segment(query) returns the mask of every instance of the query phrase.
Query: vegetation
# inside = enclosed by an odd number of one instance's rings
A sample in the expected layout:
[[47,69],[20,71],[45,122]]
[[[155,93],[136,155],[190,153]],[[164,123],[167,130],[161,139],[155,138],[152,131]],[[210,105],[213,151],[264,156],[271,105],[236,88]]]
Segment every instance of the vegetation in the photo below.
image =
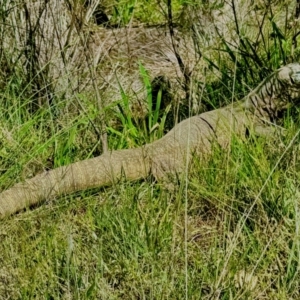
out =
[[[246,141],[234,139],[228,152],[217,148],[208,161],[201,161],[195,156],[185,175],[179,175],[172,191],[152,178],[139,182],[130,183],[125,180],[112,187],[81,192],[64,196],[1,221],[0,228],[0,299],[246,299],[299,299],[300,234],[299,229],[299,122],[296,108],[292,108],[281,122],[288,132],[281,140],[265,140],[257,137]],[[143,120],[134,114],[130,104],[134,98],[119,80],[120,94],[112,99],[103,99],[102,84],[94,78],[113,78],[91,64],[89,49],[85,47],[86,25],[94,29],[91,19],[78,13],[84,5],[83,1],[60,1],[71,10],[60,13],[69,25],[67,34],[46,42],[42,33],[47,26],[42,21],[49,1],[33,2],[41,5],[39,22],[30,9],[30,2],[14,1],[19,15],[10,1],[2,1],[0,31],[2,37],[0,51],[1,70],[0,151],[0,188],[5,189],[42,171],[101,154],[105,147],[105,139],[110,149],[134,147],[161,137],[173,121],[191,113],[179,114],[186,108],[172,109],[173,103],[164,103],[166,94],[162,88],[153,89],[151,73],[142,62],[136,66],[144,85],[147,114]],[[203,73],[202,80],[194,80],[192,73],[180,66],[179,80],[188,97],[200,99],[207,110],[241,98],[269,72],[281,65],[298,59],[297,47],[298,27],[296,23],[299,6],[295,1],[270,1],[251,5],[246,1],[231,1],[229,6],[221,1],[148,1],[109,1],[106,10],[112,26],[121,27],[131,23],[166,24],[194,39],[195,68]],[[78,71],[76,49],[82,49],[81,63],[87,62],[83,71]],[[175,45],[174,53],[186,64],[185,59]],[[207,22],[205,27],[197,22],[200,13]],[[54,44],[62,45],[60,55],[56,57]],[[92,0],[86,11],[100,3]],[[247,19],[248,10],[244,7],[250,7],[253,14]],[[103,67],[103,60],[100,56],[98,63]],[[121,60],[112,64],[122,64]]]

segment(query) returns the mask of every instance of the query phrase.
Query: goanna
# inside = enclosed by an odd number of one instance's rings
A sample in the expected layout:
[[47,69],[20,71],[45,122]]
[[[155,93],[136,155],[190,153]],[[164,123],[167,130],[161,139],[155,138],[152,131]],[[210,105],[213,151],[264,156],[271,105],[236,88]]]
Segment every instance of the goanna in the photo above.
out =
[[248,130],[258,135],[268,136],[273,134],[276,127],[272,125],[274,120],[278,117],[279,113],[300,100],[300,63],[293,63],[280,68],[264,80],[261,84],[242,100],[222,108],[200,114],[185,120],[177,125],[161,139],[138,148],[112,151],[95,158],[85,160],[42,173],[21,183],[15,185],[9,189],[0,193],[0,218],[9,215],[45,200],[80,190],[110,185],[116,182],[123,176],[128,180],[136,180],[145,178],[151,174],[160,179],[168,174],[182,171],[191,155],[205,156],[211,152],[214,142],[225,148],[229,145],[233,135],[244,136]]

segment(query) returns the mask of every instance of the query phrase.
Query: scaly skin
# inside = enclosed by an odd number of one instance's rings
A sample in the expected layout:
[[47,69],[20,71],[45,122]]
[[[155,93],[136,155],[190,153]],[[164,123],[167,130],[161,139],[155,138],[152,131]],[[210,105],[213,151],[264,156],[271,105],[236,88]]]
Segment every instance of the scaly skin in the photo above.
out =
[[21,183],[15,185],[9,189],[0,193],[0,218],[4,217],[48,199],[81,190],[110,185],[124,177],[128,180],[136,180],[144,178],[152,174],[158,179],[162,179],[167,174],[182,171],[190,155],[207,155],[211,152],[212,144],[216,143],[225,148],[229,145],[233,135],[244,137],[247,130],[256,134],[268,136],[274,134],[275,127],[270,125],[280,112],[300,99],[300,64],[292,63],[279,69],[261,83],[258,87],[242,100],[222,108],[208,112],[192,117],[181,122],[162,138],[150,144],[137,148],[109,152],[97,157],[54,169],[40,174]]

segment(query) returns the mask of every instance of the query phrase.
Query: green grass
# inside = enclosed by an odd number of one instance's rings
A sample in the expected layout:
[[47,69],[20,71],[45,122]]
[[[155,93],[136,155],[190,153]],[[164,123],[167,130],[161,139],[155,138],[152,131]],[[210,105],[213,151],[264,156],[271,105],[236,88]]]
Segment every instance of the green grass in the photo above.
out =
[[[296,125],[291,122],[288,126],[288,135],[281,143],[285,145],[274,147],[275,141],[267,141],[255,138],[245,141],[233,139],[230,151],[216,149],[208,161],[193,160],[187,176],[178,178],[173,191],[169,192],[162,183],[155,183],[152,178],[135,183],[121,182],[112,187],[81,192],[51,201],[1,221],[0,230],[0,299],[105,299],[297,299],[299,295],[299,233],[299,199],[297,137],[294,145],[281,157],[294,134]],[[1,111],[1,187],[5,188],[42,170],[89,157],[95,146],[96,139],[84,114],[72,114],[67,118],[51,123],[51,112],[42,108],[32,118],[21,109],[14,111],[8,108]]]
[[118,108],[113,110],[112,119],[116,121],[113,122],[120,125],[118,126],[107,126],[107,130],[109,134],[109,141],[112,149],[120,149],[137,147],[154,141],[162,137],[167,132],[166,127],[168,120],[171,104],[167,104],[165,108],[163,106],[162,99],[164,95],[162,87],[160,87],[156,94],[152,86],[148,72],[141,63],[139,65],[141,77],[143,78],[145,88],[147,95],[145,102],[147,107],[147,111],[144,116],[144,118],[138,117],[135,114],[132,110],[130,96],[128,96],[120,84],[121,99],[107,108],[107,112],[113,108]]
[[[230,149],[224,150],[216,148],[206,162],[196,157],[192,161],[187,174],[179,175],[171,190],[153,178],[131,183],[124,180],[111,187],[79,192],[50,201],[0,221],[0,299],[215,299],[299,299],[300,275],[299,145],[298,124],[294,113],[284,121],[287,131],[286,138],[266,140],[253,137],[247,140],[233,138]],[[13,81],[7,80],[7,85],[0,93],[0,189],[5,190],[16,183],[49,169],[101,154],[99,132],[99,109],[93,99],[85,95],[57,100],[52,108],[41,107],[30,114],[31,99],[26,99],[26,79],[16,73]],[[273,24],[272,39],[265,33],[267,44],[257,43],[253,46],[252,39],[237,31],[240,43],[235,48],[225,39],[211,49],[206,59],[209,69],[218,70],[216,82],[206,81],[204,97],[210,108],[228,103],[244,94],[271,70],[287,60],[292,53],[290,33],[280,36],[280,29],[272,18],[266,17],[264,22]],[[144,67],[140,64],[140,73],[147,91],[148,116],[140,123],[130,115],[130,98],[122,91],[113,116],[121,126],[108,128],[110,148],[117,149],[136,146],[155,140],[164,134],[168,109],[161,111],[162,91],[158,91],[156,100],[152,94],[150,80]],[[111,21],[121,25],[140,21],[152,24],[165,22],[163,2],[159,10],[156,1],[121,1],[114,1]],[[172,1],[176,23],[184,8],[196,9],[199,1]],[[261,63],[269,61],[264,70]]]

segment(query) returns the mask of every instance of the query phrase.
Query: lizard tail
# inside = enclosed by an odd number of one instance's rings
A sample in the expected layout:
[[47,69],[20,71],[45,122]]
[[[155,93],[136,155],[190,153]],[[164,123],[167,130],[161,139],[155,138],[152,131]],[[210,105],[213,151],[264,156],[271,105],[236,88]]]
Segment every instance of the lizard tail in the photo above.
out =
[[129,180],[136,180],[147,177],[150,172],[150,164],[145,152],[144,148],[140,148],[121,150],[109,152],[97,157],[78,162],[41,173],[32,178],[17,184],[0,194],[0,218],[10,215],[31,206],[39,203],[48,199],[52,199],[58,196],[82,190],[109,185],[117,182],[122,176]]

